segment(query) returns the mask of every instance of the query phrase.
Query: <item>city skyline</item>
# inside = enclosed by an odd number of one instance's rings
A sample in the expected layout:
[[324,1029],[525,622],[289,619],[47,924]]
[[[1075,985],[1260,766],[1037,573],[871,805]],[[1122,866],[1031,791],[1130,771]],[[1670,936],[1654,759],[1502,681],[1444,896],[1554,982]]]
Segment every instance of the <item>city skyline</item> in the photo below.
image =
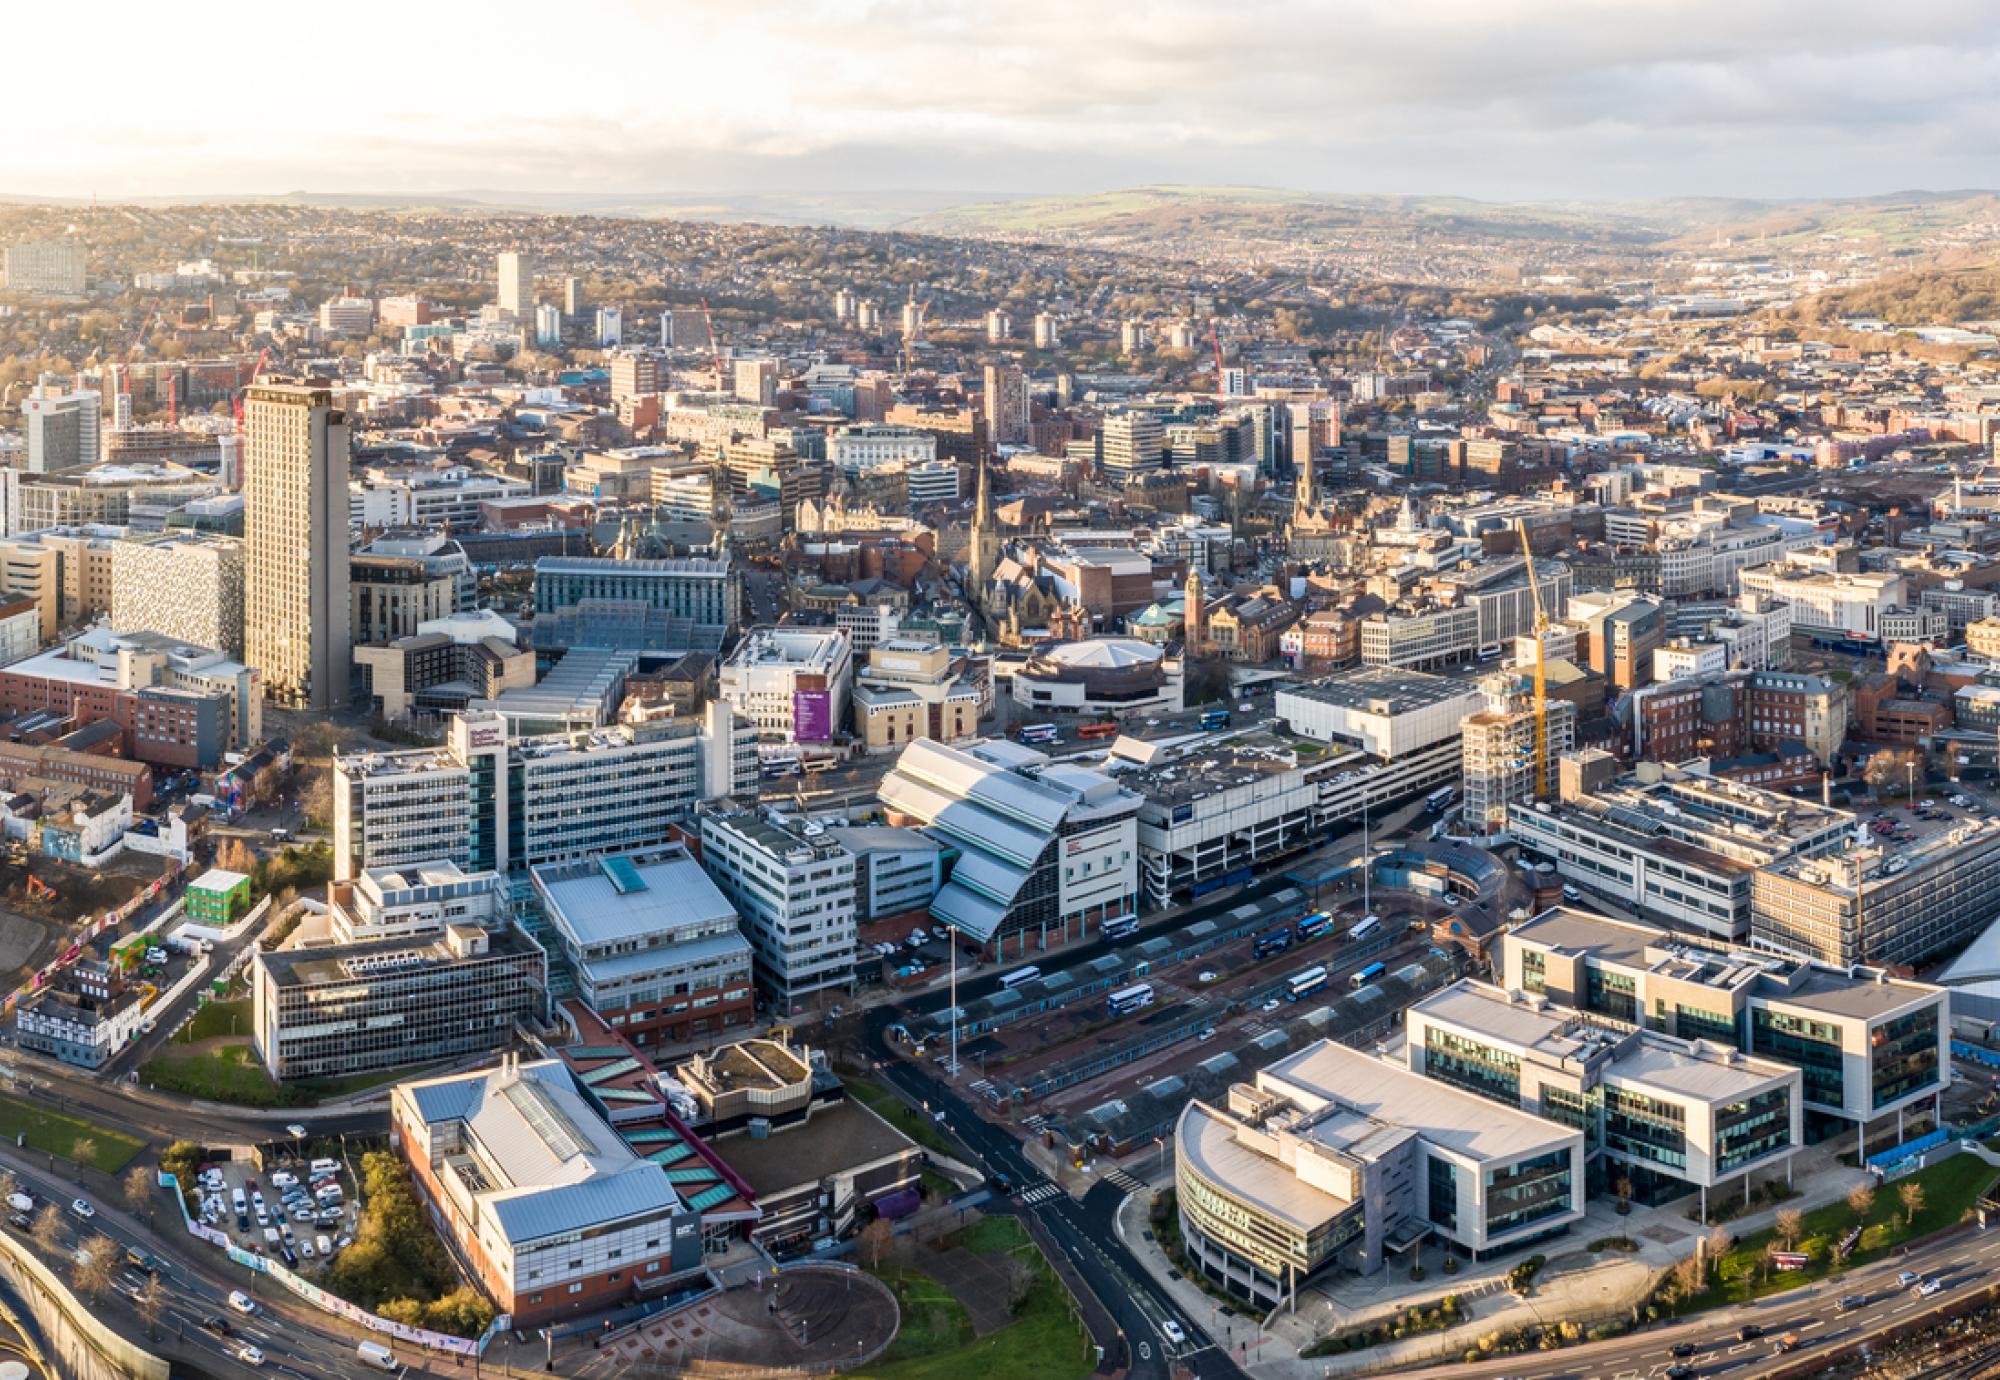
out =
[[[52,198],[266,195],[444,196],[475,187],[559,197],[803,189],[860,192],[916,188],[964,202],[998,194],[1072,194],[1148,184],[1253,183],[1319,193],[1460,195],[1488,200],[1845,196],[1992,185],[1997,129],[1990,73],[2000,45],[2000,17],[1958,0],[1922,0],[1890,11],[1857,5],[1642,4],[1607,13],[1577,0],[1519,0],[1500,6],[1429,0],[1404,5],[1257,3],[1223,12],[1175,0],[1136,16],[1022,0],[996,6],[829,0],[805,10],[752,2],[719,15],[685,6],[585,0],[556,31],[523,5],[495,4],[471,27],[448,14],[366,2],[348,14],[352,31],[394,35],[396,50],[443,64],[394,83],[395,99],[305,103],[271,121],[236,79],[178,84],[169,102],[149,90],[159,48],[148,24],[112,24],[91,50],[92,100],[68,102],[63,64],[25,64],[18,87],[26,108],[65,109],[65,119],[0,153],[0,194]],[[498,69],[523,34],[544,33],[550,62],[609,38],[620,54],[657,55],[659,81],[478,82],[451,75]],[[205,29],[251,36],[250,51],[339,54],[322,23],[225,0],[204,6]],[[62,39],[61,17],[46,10],[16,17],[23,50]]]

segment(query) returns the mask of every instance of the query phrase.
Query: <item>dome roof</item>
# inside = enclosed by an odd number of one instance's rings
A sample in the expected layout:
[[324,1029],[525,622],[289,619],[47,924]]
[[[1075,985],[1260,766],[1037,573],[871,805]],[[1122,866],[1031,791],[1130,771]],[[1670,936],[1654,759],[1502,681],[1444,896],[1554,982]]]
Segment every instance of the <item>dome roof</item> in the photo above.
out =
[[1162,649],[1152,644],[1129,638],[1104,637],[1064,643],[1049,648],[1040,654],[1049,660],[1075,669],[1121,669],[1151,665],[1160,661],[1163,655]]

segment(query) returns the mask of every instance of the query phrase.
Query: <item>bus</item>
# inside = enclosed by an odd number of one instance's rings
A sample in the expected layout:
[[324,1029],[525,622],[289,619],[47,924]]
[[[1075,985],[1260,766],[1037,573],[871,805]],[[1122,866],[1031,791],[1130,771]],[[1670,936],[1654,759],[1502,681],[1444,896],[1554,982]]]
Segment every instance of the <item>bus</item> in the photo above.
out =
[[1380,977],[1387,971],[1383,962],[1375,962],[1352,974],[1349,980],[1351,987],[1357,989],[1366,986]]
[[1348,931],[1347,936],[1350,941],[1356,941],[1364,939],[1379,932],[1383,925],[1378,915],[1368,915]]
[[1257,936],[1253,943],[1253,958],[1260,960],[1273,954],[1283,952],[1289,949],[1293,942],[1293,932],[1285,927]]
[[1039,744],[1056,742],[1059,737],[1059,730],[1056,725],[1048,723],[1025,725],[1018,730],[1017,735],[1018,741],[1027,744]]
[[764,759],[761,764],[761,772],[764,777],[773,779],[787,777],[798,774],[801,769],[800,760],[795,756],[773,757]]
[[804,762],[802,770],[807,774],[811,775],[823,773],[831,769],[835,764],[835,760],[831,758],[816,758]]
[[1325,967],[1316,965],[1293,976],[1286,981],[1285,1000],[1295,1002],[1325,987],[1330,975]]
[[1317,938],[1328,933],[1332,924],[1332,915],[1322,910],[1305,916],[1296,923],[1295,934],[1298,941],[1303,942]]
[[1211,730],[1229,727],[1231,723],[1231,714],[1226,708],[1203,711],[1199,723],[1202,730]]
[[1106,941],[1116,941],[1131,937],[1137,933],[1140,924],[1136,915],[1128,913],[1112,917],[1104,921],[1101,928],[1102,936]]
[[1080,740],[1096,739],[1115,736],[1120,730],[1117,721],[1103,721],[1083,725],[1078,728],[1077,735]]
[[1041,976],[1038,967],[1028,966],[1003,976],[999,981],[1000,990],[1012,991]]
[[1154,989],[1150,984],[1142,983],[1110,994],[1106,1002],[1108,1017],[1117,1018],[1151,1005],[1154,1000]]
[[1456,787],[1446,786],[1429,793],[1425,799],[1425,807],[1428,813],[1441,814],[1453,804],[1456,798]]

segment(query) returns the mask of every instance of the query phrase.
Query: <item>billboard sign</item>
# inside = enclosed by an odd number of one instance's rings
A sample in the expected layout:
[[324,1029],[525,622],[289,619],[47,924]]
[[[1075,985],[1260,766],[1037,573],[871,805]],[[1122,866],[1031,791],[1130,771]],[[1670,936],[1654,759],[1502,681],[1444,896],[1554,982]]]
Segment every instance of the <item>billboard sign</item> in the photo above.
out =
[[831,695],[828,690],[794,690],[793,700],[794,740],[803,743],[809,742],[824,743],[831,741],[832,733]]

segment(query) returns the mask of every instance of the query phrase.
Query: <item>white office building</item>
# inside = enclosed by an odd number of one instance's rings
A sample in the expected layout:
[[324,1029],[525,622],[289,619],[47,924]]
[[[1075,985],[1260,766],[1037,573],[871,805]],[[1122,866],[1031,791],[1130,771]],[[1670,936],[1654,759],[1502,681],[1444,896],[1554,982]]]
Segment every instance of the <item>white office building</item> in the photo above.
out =
[[787,817],[774,810],[721,808],[701,812],[702,864],[721,892],[734,904],[755,954],[757,982],[788,1013],[814,992],[852,988],[856,945],[856,866],[853,854],[821,824]]
[[871,424],[843,427],[827,437],[827,459],[835,469],[852,476],[894,465],[909,467],[933,464],[937,459],[937,436],[933,432],[895,425]]
[[[826,741],[832,729],[846,722],[852,679],[852,655],[849,635],[839,628],[828,630],[786,626],[752,629],[724,663],[720,672],[720,698],[753,723],[764,740],[777,742]],[[828,717],[815,720],[822,708]],[[828,733],[818,731],[823,722]]]

